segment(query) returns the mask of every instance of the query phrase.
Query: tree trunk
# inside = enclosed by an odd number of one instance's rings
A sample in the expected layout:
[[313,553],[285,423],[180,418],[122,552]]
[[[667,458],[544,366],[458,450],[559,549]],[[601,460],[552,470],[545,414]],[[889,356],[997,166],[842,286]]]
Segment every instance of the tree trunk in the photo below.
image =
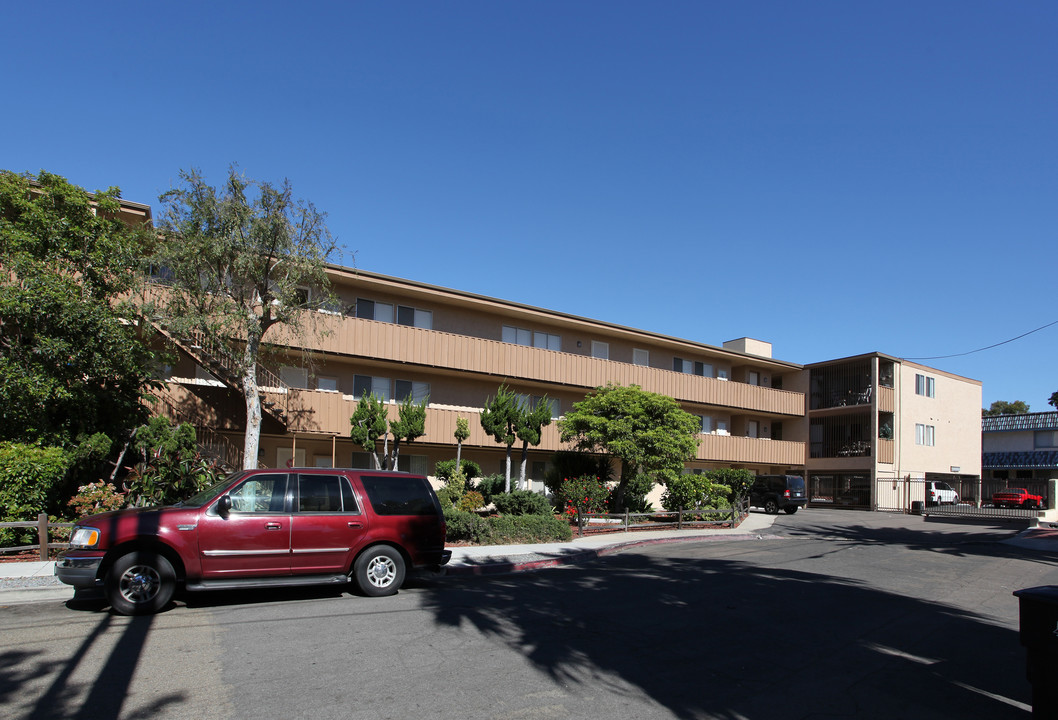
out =
[[259,349],[260,339],[251,333],[244,350],[243,363],[244,368],[242,382],[246,405],[246,425],[244,437],[244,448],[243,469],[255,469],[257,466],[262,418],[260,392],[256,375],[256,361]]
[[505,467],[505,492],[509,493],[511,489],[511,463],[512,445],[507,445]]
[[462,442],[457,440],[457,449],[456,466],[456,470],[461,472],[462,467],[461,466],[461,448]]
[[529,444],[528,441],[523,441],[523,444],[519,474],[519,481],[518,486],[527,490],[529,490],[528,484],[526,479],[527,461],[528,448]]
[[621,476],[619,481],[613,492],[610,512],[617,512],[625,509],[625,498],[627,485],[634,475],[637,470],[637,468],[626,461],[622,460],[621,469]]

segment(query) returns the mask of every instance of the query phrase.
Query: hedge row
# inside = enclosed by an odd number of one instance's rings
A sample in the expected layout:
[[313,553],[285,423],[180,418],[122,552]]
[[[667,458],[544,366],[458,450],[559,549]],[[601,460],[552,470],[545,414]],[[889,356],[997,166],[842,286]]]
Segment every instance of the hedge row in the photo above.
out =
[[445,517],[447,525],[447,540],[451,542],[468,542],[485,545],[520,544],[567,541],[572,538],[571,527],[567,522],[552,515],[505,515],[497,517],[482,517],[474,513],[453,509],[445,510]]

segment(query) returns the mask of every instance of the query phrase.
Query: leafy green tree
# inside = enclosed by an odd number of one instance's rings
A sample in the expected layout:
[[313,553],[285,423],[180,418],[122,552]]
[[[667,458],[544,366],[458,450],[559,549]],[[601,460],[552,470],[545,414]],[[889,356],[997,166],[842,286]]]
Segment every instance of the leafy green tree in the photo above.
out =
[[558,422],[562,441],[572,443],[576,449],[593,452],[607,452],[621,461],[621,477],[613,493],[612,510],[619,511],[639,503],[641,499],[626,497],[627,490],[640,474],[663,484],[682,475],[685,462],[694,456],[698,442],[697,433],[701,423],[696,417],[686,412],[670,397],[646,391],[635,385],[625,386],[610,384],[597,388],[579,403]]
[[480,415],[480,422],[483,429],[499,443],[506,445],[505,486],[505,492],[510,492],[511,464],[511,458],[512,448],[517,439],[517,431],[522,415],[516,395],[505,385],[501,384],[495,397],[489,398]]
[[0,171],[0,332],[0,439],[70,447],[81,437],[103,432],[114,440],[126,434],[147,416],[139,401],[155,359],[139,337],[136,309],[125,300],[139,280],[138,263],[151,238],[144,228],[127,225],[119,219],[120,192],[116,187],[91,194],[60,177],[43,171],[36,176]]
[[1057,391],[1051,395],[1047,403],[1058,410],[1058,391]]
[[1014,402],[998,401],[993,402],[988,409],[983,411],[982,416],[993,416],[1007,414],[1025,414],[1029,412],[1029,406],[1024,402],[1019,400]]
[[456,428],[454,432],[454,437],[457,442],[457,454],[455,464],[455,468],[462,468],[461,453],[462,444],[470,437],[469,424],[468,419],[459,416],[456,420]]
[[155,416],[137,430],[132,444],[143,460],[133,467],[124,481],[126,503],[132,506],[151,506],[170,505],[185,499],[219,481],[224,474],[216,463],[201,456],[198,450],[195,428],[188,423],[172,424],[167,417]]
[[519,487],[524,487],[527,491],[526,475],[528,451],[528,447],[539,445],[542,437],[542,428],[551,424],[552,420],[551,406],[546,395],[532,409],[525,407],[520,407],[518,423],[515,429],[516,437],[523,441],[519,474]]
[[399,448],[402,441],[410,443],[425,434],[426,406],[429,398],[423,398],[419,403],[413,403],[409,395],[403,400],[398,409],[398,419],[389,422],[389,429],[394,438],[392,456],[389,462],[390,469],[398,469]]
[[[409,396],[399,406],[397,420],[388,420],[387,406],[378,396],[364,394],[350,419],[350,438],[372,455],[376,469],[397,469],[401,441],[411,442],[425,434],[426,399],[414,404]],[[380,438],[383,442],[383,452],[381,458],[377,453],[377,444]],[[389,434],[394,435],[391,453]]]
[[375,469],[382,469],[383,465],[377,453],[377,440],[387,436],[388,425],[386,406],[378,396],[365,393],[358,402],[357,407],[350,419],[351,428],[350,433],[350,438],[372,456]]
[[737,500],[744,498],[749,495],[749,489],[756,477],[750,470],[742,468],[718,468],[705,471],[705,476],[715,484],[725,486],[730,489],[732,497]]
[[224,186],[218,189],[206,183],[197,170],[180,171],[181,185],[160,196],[164,209],[160,219],[163,236],[152,259],[155,270],[165,282],[169,292],[160,293],[155,309],[175,335],[198,336],[222,354],[237,377],[245,398],[246,414],[244,467],[256,467],[262,418],[260,390],[257,375],[258,361],[276,345],[268,342],[282,332],[288,339],[302,336],[298,346],[309,347],[305,336],[317,331],[314,310],[330,307],[335,302],[325,270],[327,259],[336,247],[324,221],[326,216],[308,202],[294,199],[288,180],[278,186],[244,179],[233,165]]
[[733,492],[727,485],[717,482],[706,474],[686,474],[670,480],[662,497],[662,504],[665,509],[670,511],[685,510],[693,510],[703,508],[715,509],[719,507],[721,501]]

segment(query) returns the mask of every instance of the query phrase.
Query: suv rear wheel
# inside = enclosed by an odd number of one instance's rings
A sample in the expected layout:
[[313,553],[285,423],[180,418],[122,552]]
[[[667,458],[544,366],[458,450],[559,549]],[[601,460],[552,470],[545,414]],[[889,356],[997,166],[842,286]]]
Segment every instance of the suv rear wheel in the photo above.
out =
[[377,597],[395,594],[403,583],[405,575],[405,564],[402,556],[396,548],[386,545],[379,545],[366,551],[354,562],[354,576],[361,591],[368,596]]
[[122,556],[111,566],[105,581],[105,593],[114,611],[123,615],[135,615],[155,613],[165,607],[172,598],[175,587],[175,573],[171,564],[165,557],[153,553],[136,551]]
[[768,514],[777,514],[779,511],[779,506],[777,502],[774,498],[769,498],[764,505],[765,512]]

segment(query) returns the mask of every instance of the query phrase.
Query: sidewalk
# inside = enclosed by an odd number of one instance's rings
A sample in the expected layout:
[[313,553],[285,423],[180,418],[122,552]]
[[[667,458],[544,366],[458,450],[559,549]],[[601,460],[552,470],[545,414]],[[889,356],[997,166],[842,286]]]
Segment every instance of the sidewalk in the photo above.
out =
[[[493,574],[532,570],[590,560],[626,548],[651,544],[711,539],[722,540],[760,539],[775,520],[775,516],[752,512],[737,528],[721,529],[698,529],[620,532],[592,535],[567,542],[526,545],[474,546],[454,547],[451,561],[445,568],[447,575],[456,576]],[[0,563],[0,606],[16,603],[72,599],[74,589],[59,582],[54,576],[54,562]]]

